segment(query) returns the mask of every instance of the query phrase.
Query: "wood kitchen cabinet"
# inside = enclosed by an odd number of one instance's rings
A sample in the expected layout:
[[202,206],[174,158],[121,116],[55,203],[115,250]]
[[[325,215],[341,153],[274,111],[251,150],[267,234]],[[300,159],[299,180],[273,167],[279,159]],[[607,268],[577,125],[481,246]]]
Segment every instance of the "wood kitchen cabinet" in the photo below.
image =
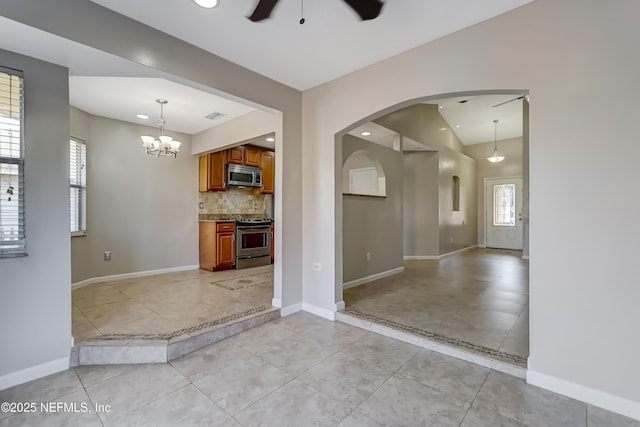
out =
[[228,163],[243,165],[260,167],[261,163],[261,149],[257,147],[249,146],[238,146],[227,149],[227,159]]
[[227,159],[228,163],[238,164],[243,165],[245,162],[245,146],[237,146],[227,149]]
[[235,263],[235,222],[199,222],[199,244],[200,268],[205,270],[212,271],[228,269],[232,268]]
[[226,187],[226,157],[226,151],[221,151],[207,154],[199,156],[199,192],[214,191],[225,191]]
[[275,174],[275,152],[271,151],[262,151],[260,154],[261,159],[262,177],[263,183],[261,192],[264,194],[274,194]]
[[251,146],[245,146],[245,153],[244,151],[245,159],[245,165],[249,166],[253,166],[260,167],[261,165],[261,155],[262,151],[260,148]]

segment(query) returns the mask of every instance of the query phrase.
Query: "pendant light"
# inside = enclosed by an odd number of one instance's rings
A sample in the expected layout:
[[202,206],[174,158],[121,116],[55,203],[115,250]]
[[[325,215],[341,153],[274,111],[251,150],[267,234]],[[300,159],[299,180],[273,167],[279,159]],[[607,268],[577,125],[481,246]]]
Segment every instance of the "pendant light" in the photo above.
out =
[[494,127],[494,148],[493,152],[491,156],[487,157],[487,160],[492,163],[497,163],[501,162],[506,158],[498,152],[497,147],[497,127],[498,121],[496,118],[494,121],[493,119]]
[[176,158],[180,148],[181,142],[175,140],[171,137],[164,134],[165,120],[163,114],[163,106],[169,102],[161,98],[155,101],[160,105],[160,118],[158,122],[160,130],[160,135],[157,140],[154,136],[141,136],[143,143],[142,145],[145,149],[147,154],[156,156],[157,157],[164,156]]

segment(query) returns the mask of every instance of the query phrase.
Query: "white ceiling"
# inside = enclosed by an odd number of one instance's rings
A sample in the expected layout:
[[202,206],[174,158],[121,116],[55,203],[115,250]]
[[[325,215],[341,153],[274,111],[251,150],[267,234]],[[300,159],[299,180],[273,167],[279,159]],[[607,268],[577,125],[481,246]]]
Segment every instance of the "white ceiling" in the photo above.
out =
[[255,24],[245,17],[253,11],[256,0],[221,0],[217,8],[203,9],[190,0],[137,0],[133,1],[111,0],[91,0],[96,3],[181,39],[217,55],[299,90],[306,90],[366,66],[493,17],[528,3],[533,0],[386,0],[379,18],[363,22],[342,0],[307,0],[304,4],[305,25],[300,25],[301,0],[280,0],[270,19]]
[[[244,17],[255,7],[255,0],[222,0],[216,9],[202,9],[190,0],[164,0],[160,8],[156,0],[140,0],[125,2],[118,0],[91,0],[102,5],[295,88],[306,89],[525,4],[533,0],[386,0],[380,17],[371,21],[360,21],[354,12],[340,0],[308,0],[304,3],[306,23],[300,26],[300,0],[281,0],[270,20],[255,24]],[[16,52],[68,67],[70,71],[70,101],[72,105],[93,114],[141,124],[135,115],[145,111],[151,118],[144,123],[155,127],[159,110],[156,97],[169,100],[166,109],[167,129],[195,134],[253,109],[246,102],[208,87],[198,86],[193,83],[18,23],[0,16],[0,48]],[[221,111],[226,116],[215,121],[206,121],[203,116],[214,111]],[[506,138],[501,119],[499,131],[500,139]],[[493,123],[485,117],[477,121]],[[467,143],[467,136],[460,134],[460,138]],[[470,124],[463,129],[473,129]]]
[[[164,107],[164,116],[167,129],[190,134],[195,134],[223,123],[231,119],[255,110],[254,108],[161,78],[123,77],[102,77],[70,76],[70,103],[79,109],[95,115],[152,126],[157,126],[160,113],[160,106],[155,100],[161,98],[169,101]],[[224,115],[212,120],[204,117],[216,111]],[[126,93],[126,102],[113,94]],[[146,115],[150,118],[146,120],[137,118],[137,113]]]
[[[494,140],[494,125],[493,120],[498,120],[497,129],[497,139],[501,140],[521,137],[523,133],[522,110],[522,95],[507,94],[509,95],[488,95],[457,97],[431,101],[427,103],[439,105],[439,112],[464,146],[486,142]],[[468,101],[462,103],[459,101]]]

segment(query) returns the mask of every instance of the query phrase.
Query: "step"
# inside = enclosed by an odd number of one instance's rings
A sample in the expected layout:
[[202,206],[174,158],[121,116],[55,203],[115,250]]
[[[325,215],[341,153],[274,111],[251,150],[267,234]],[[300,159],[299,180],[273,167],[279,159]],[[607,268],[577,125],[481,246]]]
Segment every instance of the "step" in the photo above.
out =
[[341,311],[336,313],[336,320],[363,329],[434,351],[517,377],[526,380],[526,360],[519,356],[503,353],[459,340],[437,336],[436,334],[409,327],[355,311]]
[[73,347],[70,358],[70,367],[92,365],[126,364],[165,363],[232,336],[280,317],[280,309],[268,305],[243,312],[235,314],[166,334],[120,334],[106,335],[99,338],[79,342]]

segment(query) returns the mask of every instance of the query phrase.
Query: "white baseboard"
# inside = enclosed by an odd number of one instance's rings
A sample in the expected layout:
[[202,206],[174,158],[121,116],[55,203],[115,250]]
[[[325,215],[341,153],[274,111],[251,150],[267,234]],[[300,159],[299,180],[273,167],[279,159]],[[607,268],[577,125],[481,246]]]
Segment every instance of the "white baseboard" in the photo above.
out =
[[272,306],[278,308],[282,308],[282,300],[279,298],[273,298],[272,301]]
[[72,290],[80,288],[94,283],[105,282],[128,279],[160,274],[185,271],[199,269],[199,265],[187,265],[189,266],[184,266],[161,269],[144,271],[121,274],[92,278],[77,282],[72,284]]
[[464,252],[469,250],[474,249],[478,247],[478,245],[474,245],[467,247],[454,251],[450,252],[440,255],[440,259],[441,259]]
[[474,245],[467,247],[451,252],[439,255],[431,256],[403,256],[403,260],[439,260],[468,250],[480,247],[484,247],[485,246]]
[[300,311],[303,310],[303,303],[297,303],[295,304],[281,308],[281,317],[285,317]]
[[54,360],[38,365],[0,376],[0,390],[2,390],[37,379],[69,369],[69,357],[67,357]]
[[398,268],[379,273],[369,276],[351,281],[349,282],[343,283],[343,289],[347,289],[353,287],[366,283],[386,277],[388,277],[400,273],[404,271],[404,267],[400,267]]
[[531,384],[569,397],[637,420],[640,420],[640,402],[633,401],[568,381],[530,370],[527,373],[527,382]]
[[327,309],[303,302],[302,305],[302,310],[326,319],[330,320],[335,321],[335,312]]

